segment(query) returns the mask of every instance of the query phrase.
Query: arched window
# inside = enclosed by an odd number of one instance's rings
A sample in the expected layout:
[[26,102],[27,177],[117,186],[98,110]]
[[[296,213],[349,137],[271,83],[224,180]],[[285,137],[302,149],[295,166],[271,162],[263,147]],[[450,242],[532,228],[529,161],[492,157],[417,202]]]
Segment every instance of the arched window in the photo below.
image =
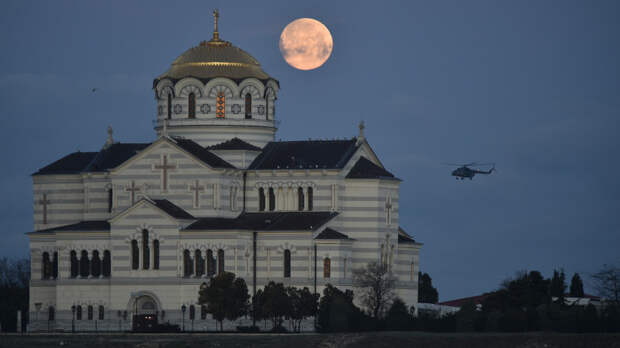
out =
[[79,265],[77,257],[77,254],[75,250],[71,250],[70,255],[70,261],[71,267],[70,271],[71,273],[71,278],[75,278],[78,276],[79,272]]
[[109,250],[105,250],[104,252],[103,261],[103,265],[102,272],[104,277],[110,277],[111,275],[111,255]]
[[172,93],[168,93],[167,108],[167,118],[170,119],[171,119],[172,111]]
[[108,190],[108,211],[109,213],[112,212],[113,204],[113,190],[114,189],[110,188]]
[[199,277],[203,275],[204,275],[204,260],[202,257],[201,251],[197,249],[198,250],[195,250],[196,273],[196,276]]
[[210,250],[207,250],[207,276],[211,277],[212,276],[215,274],[215,258],[214,258],[212,250],[208,249]]
[[89,320],[93,320],[93,306],[91,305],[90,304],[87,308],[87,319]]
[[143,251],[142,249],[143,265],[143,269],[149,269],[150,258],[149,245],[149,231],[143,228],[142,233],[142,243]]
[[48,311],[48,320],[51,321],[55,320],[55,310],[53,306],[49,306]]
[[153,241],[153,260],[154,262],[153,269],[159,269],[159,256],[160,252],[159,247],[159,239],[158,241],[157,239]]
[[194,305],[190,305],[189,312],[189,318],[190,320],[194,320],[195,318],[195,307]]
[[99,254],[97,250],[96,250],[92,252],[91,269],[92,267],[91,273],[93,277],[99,277],[101,274],[101,261],[99,257]]
[[265,195],[264,188],[260,187],[259,190],[259,211],[265,211]]
[[247,93],[245,96],[245,118],[247,119],[251,119],[252,117],[252,97],[250,93]]
[[131,241],[131,247],[132,265],[132,269],[136,271],[139,267],[139,252],[138,243],[135,239]]
[[190,93],[188,97],[188,118],[195,118],[196,106],[195,94],[194,93]]
[[189,250],[185,249],[183,253],[184,277],[189,277],[192,273],[192,263]]
[[275,209],[276,201],[275,197],[274,190],[271,186],[268,191],[269,197],[269,211],[274,211]]
[[104,306],[102,305],[101,304],[98,308],[98,319],[100,320],[104,320],[105,314],[104,310]]
[[324,260],[324,278],[330,278],[331,270],[331,261],[329,257],[326,257]]
[[52,275],[53,279],[57,279],[58,277],[58,252],[54,252],[53,254],[52,269]]
[[308,187],[308,210],[311,211],[313,210],[313,189],[312,187]]
[[90,263],[88,259],[88,253],[85,249],[81,252],[80,263],[80,276],[83,277],[88,277],[90,273]]
[[304,201],[304,196],[303,189],[304,188],[300,187],[298,189],[298,209],[299,211],[303,211],[305,202]]
[[218,259],[217,258],[218,264],[218,274],[222,274],[225,270],[225,258],[224,251],[223,249],[219,249],[217,253]]
[[76,320],[82,320],[82,307],[81,305],[77,305],[76,308]]
[[291,254],[289,249],[286,249],[284,252],[284,277],[286,278],[290,278],[291,276]]
[[200,313],[202,321],[203,320],[205,320],[207,315],[206,306],[202,305],[201,308],[201,313]]
[[225,98],[226,98],[223,92],[219,92],[217,96],[216,103],[216,117],[219,118],[225,118]]
[[49,279],[51,276],[51,264],[48,252],[44,252],[42,255],[42,279]]

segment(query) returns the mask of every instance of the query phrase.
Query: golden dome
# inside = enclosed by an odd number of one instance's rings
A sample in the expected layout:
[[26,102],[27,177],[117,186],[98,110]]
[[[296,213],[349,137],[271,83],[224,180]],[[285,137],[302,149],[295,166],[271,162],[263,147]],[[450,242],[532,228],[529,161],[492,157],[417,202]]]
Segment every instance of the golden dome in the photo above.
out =
[[258,61],[248,53],[226,41],[220,40],[217,28],[217,22],[218,14],[214,11],[215,23],[215,28],[212,40],[201,42],[199,46],[191,48],[174,60],[169,70],[157,78],[159,80],[166,78],[177,80],[187,77],[194,77],[200,79],[208,79],[218,77],[224,77],[234,79],[240,79],[253,77],[261,80],[270,79],[269,75],[263,71]]

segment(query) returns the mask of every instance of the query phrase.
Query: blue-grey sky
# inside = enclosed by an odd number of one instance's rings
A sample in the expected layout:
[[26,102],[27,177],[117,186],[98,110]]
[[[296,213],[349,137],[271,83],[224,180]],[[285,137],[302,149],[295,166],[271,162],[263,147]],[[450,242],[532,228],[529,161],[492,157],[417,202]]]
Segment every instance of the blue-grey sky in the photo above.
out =
[[[420,269],[431,274],[442,300],[474,295],[497,288],[501,281],[516,271],[537,269],[549,277],[553,268],[563,267],[570,277],[573,272],[592,273],[605,263],[620,265],[620,139],[620,1],[324,1],[26,1],[4,1],[0,15],[0,149],[2,157],[0,215],[0,256],[28,256],[26,232],[33,230],[31,172],[73,151],[97,151],[106,140],[106,127],[111,124],[120,142],[144,142],[154,140],[153,121],[156,110],[151,82],[181,53],[212,35],[212,9],[220,8],[220,36],[253,55],[281,84],[276,114],[281,123],[277,139],[338,138],[356,136],[359,120],[365,120],[367,138],[387,168],[401,178],[400,209],[401,226],[423,244]],[[323,21],[334,37],[334,51],[325,65],[314,71],[296,71],[284,62],[278,48],[279,33],[292,19],[310,17]],[[498,173],[457,183],[442,162],[496,161]]]

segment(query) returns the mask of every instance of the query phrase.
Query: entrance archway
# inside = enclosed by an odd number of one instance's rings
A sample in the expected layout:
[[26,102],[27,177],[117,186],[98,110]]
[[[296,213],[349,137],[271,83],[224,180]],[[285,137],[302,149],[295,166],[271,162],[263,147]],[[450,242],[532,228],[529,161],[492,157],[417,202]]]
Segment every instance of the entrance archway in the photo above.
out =
[[145,291],[132,293],[128,306],[133,315],[132,327],[133,331],[146,332],[156,331],[158,327],[158,317],[160,313],[161,306],[158,299],[153,293]]

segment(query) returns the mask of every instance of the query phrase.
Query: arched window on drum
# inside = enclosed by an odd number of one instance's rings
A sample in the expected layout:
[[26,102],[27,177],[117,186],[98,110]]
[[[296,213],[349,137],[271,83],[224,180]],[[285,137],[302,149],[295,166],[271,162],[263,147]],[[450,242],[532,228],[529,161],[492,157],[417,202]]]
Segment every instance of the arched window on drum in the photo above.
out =
[[251,119],[252,117],[252,97],[250,93],[246,93],[245,98],[245,118],[247,119]]

